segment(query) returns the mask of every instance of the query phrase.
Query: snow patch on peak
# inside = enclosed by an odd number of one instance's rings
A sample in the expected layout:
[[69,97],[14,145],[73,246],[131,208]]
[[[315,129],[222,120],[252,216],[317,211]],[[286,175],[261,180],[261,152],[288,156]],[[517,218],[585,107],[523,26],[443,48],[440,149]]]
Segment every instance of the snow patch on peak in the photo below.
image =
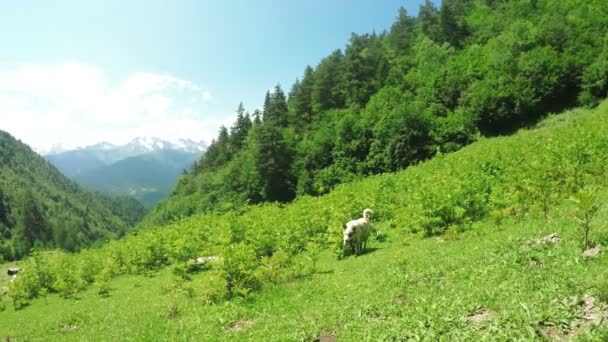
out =
[[103,141],[105,142],[102,142],[92,146],[90,147],[94,147],[101,150],[110,150],[116,147],[114,144],[107,142]]
[[162,150],[179,150],[192,153],[204,152],[206,149],[206,145],[203,140],[198,142],[191,139],[180,139],[173,141],[164,140],[159,138],[145,136],[143,137],[137,137],[126,145],[132,147],[130,148],[141,149],[150,152]]

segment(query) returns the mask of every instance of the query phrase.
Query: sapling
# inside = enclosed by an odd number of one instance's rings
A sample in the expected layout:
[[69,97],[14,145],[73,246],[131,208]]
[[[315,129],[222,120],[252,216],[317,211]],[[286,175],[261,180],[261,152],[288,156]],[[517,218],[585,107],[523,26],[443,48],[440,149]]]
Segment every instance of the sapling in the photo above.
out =
[[310,242],[307,247],[308,253],[308,258],[310,261],[312,266],[312,270],[310,271],[314,274],[317,270],[317,265],[319,257],[319,254],[321,249],[319,244],[314,242]]
[[600,205],[597,200],[597,197],[593,188],[586,187],[581,190],[570,199],[575,203],[576,207],[574,213],[574,217],[580,225],[583,235],[583,251],[590,247],[589,242],[589,235],[592,227],[591,223],[593,218],[600,208]]

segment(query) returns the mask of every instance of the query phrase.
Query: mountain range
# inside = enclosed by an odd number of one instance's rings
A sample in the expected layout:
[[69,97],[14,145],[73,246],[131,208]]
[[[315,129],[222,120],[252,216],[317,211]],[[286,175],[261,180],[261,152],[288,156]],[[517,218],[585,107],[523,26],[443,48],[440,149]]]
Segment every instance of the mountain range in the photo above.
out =
[[175,151],[192,154],[202,154],[206,149],[207,145],[202,141],[196,141],[189,139],[181,139],[175,142],[171,142],[157,138],[149,137],[138,137],[123,145],[117,145],[107,142],[103,142],[92,145],[71,150],[64,150],[58,153],[51,153],[45,154],[45,158],[58,168],[63,174],[69,177],[73,177],[87,171],[101,167],[110,165],[124,159],[160,151]]
[[107,142],[103,142],[85,147],[44,156],[65,175],[80,184],[92,190],[130,196],[150,206],[165,198],[173,186],[179,174],[185,169],[190,169],[191,165],[199,158],[206,149],[206,144],[188,139],[181,139],[175,142],[171,142],[157,138],[147,137],[138,137],[124,145],[115,145]]

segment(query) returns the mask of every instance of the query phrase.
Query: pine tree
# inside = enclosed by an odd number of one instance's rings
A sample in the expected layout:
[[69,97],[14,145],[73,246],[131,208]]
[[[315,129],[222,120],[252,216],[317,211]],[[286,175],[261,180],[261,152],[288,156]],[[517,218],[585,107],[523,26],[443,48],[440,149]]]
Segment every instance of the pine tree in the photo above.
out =
[[441,36],[439,24],[439,12],[435,5],[430,0],[426,0],[425,4],[421,5],[419,10],[418,19],[419,26],[423,34],[424,34],[433,41],[438,42],[441,40]]
[[230,146],[233,152],[239,151],[244,145],[249,130],[252,124],[250,119],[249,114],[245,114],[245,110],[242,101],[237,110],[237,118],[230,131]]
[[273,125],[280,127],[288,127],[288,110],[287,101],[284,93],[279,84],[277,86],[272,94],[267,93],[267,98],[264,105],[264,122]]
[[230,160],[232,156],[230,144],[230,136],[226,127],[222,125],[220,128],[217,140],[215,138],[208,147],[207,150],[201,159],[198,164],[198,172],[209,169],[215,169],[224,165]]
[[399,10],[397,21],[392,26],[390,32],[387,37],[390,46],[397,55],[406,55],[413,44],[415,37],[414,27],[416,22],[415,18],[408,16],[406,9],[402,7]]
[[299,127],[312,123],[312,95],[314,83],[314,71],[311,66],[307,66],[304,72],[304,76],[301,82],[298,82],[293,97],[290,95],[290,100],[291,104],[290,109],[294,114],[295,118],[295,122]]
[[262,123],[262,114],[260,110],[259,109],[255,109],[253,115],[253,123],[254,125],[258,125]]
[[288,110],[288,120],[290,126],[295,126],[299,127],[302,125],[297,121],[300,121],[297,114],[295,109],[294,102],[298,92],[300,86],[300,82],[297,77],[296,80],[292,86],[288,94],[287,100]]
[[464,39],[469,34],[461,19],[464,14],[468,0],[444,0],[442,2],[439,17],[439,22],[441,31],[441,35],[444,42],[447,42],[454,47],[459,48],[461,47]]
[[267,201],[279,201],[284,202],[292,200],[295,196],[294,185],[290,172],[291,164],[291,158],[290,153],[284,140],[283,135],[279,127],[266,123],[257,130],[256,143],[254,157],[256,168],[260,177],[263,199]]
[[345,90],[347,94],[347,104],[362,107],[366,104],[370,97],[383,86],[387,72],[387,62],[380,37],[374,33],[362,35],[352,34],[349,45],[344,55],[344,74]]
[[342,67],[343,55],[340,50],[336,50],[332,54],[321,61],[315,72],[311,95],[311,108],[313,113],[319,113],[332,108],[342,108],[344,105],[344,90],[342,86]]
[[264,103],[263,105],[263,109],[262,120],[265,122],[268,118],[268,117],[272,115],[272,114],[269,113],[271,105],[271,96],[270,91],[267,91],[265,95]]

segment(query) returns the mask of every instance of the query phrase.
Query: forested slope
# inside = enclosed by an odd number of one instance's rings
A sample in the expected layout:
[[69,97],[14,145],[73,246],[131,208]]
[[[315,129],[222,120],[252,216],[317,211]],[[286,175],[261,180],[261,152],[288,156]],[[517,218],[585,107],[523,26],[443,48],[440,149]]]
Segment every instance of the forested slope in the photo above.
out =
[[266,95],[263,109],[249,114],[241,104],[235,124],[230,129],[223,127],[203,158],[197,162],[189,174],[182,176],[172,194],[146,217],[145,224],[152,225],[202,212],[224,212],[252,203],[271,201],[289,202],[297,196],[325,194],[339,184],[372,175],[401,169],[442,153],[453,152],[483,136],[501,135],[531,124],[548,113],[577,105],[594,106],[605,96],[608,89],[608,4],[602,0],[515,0],[507,1],[473,0],[444,0],[438,9],[429,0],[421,7],[417,17],[411,17],[402,9],[388,32],[352,35],[344,50],[337,50],[312,67],[308,66],[286,95],[280,85]]
[[0,130],[0,257],[10,260],[21,257],[29,252],[32,247],[52,248],[59,247],[70,251],[74,251],[91,244],[122,236],[143,217],[145,211],[142,205],[132,199],[111,197],[86,191],[65,177],[47,161],[7,133]]

